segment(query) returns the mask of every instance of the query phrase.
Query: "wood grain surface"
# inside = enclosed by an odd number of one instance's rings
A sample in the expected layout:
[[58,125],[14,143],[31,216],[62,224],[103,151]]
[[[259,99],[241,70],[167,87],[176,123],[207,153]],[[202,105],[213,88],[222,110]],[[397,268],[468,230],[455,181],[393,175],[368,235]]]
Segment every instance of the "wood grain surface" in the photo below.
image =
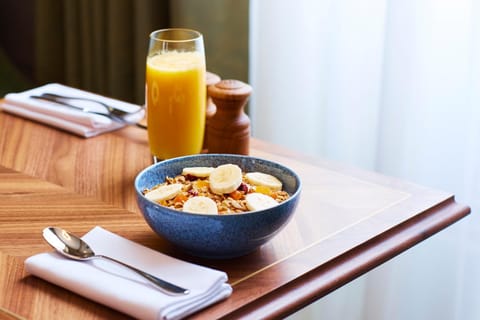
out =
[[50,250],[41,238],[41,230],[48,225],[62,226],[80,235],[97,225],[159,251],[186,260],[226,271],[234,290],[230,298],[196,314],[191,318],[274,318],[283,317],[312,302],[455,222],[469,213],[469,208],[456,203],[453,194],[416,185],[390,177],[343,166],[323,160],[309,158],[255,139],[251,140],[251,154],[287,165],[300,175],[303,185],[301,201],[293,219],[274,239],[250,255],[230,260],[206,260],[187,256],[153,233],[143,220],[136,205],[133,184],[136,174],[151,163],[145,131],[132,127],[89,139],[83,139],[43,125],[0,112],[0,263],[2,270],[0,277],[0,307],[28,319],[57,319],[67,314],[73,319],[98,319],[127,318],[114,311],[29,275],[23,269],[23,259],[33,254]]

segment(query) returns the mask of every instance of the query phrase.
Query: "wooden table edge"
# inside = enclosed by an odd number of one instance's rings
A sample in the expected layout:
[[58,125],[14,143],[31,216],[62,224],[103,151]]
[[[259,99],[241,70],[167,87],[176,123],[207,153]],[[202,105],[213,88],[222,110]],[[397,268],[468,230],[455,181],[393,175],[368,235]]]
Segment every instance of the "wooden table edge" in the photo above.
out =
[[448,200],[402,223],[382,234],[353,249],[341,256],[307,273],[301,277],[262,297],[230,313],[220,315],[225,319],[274,319],[283,318],[295,312],[389,260],[442,230],[466,216],[470,213],[470,207],[456,203],[453,197]]
[[4,308],[0,306],[0,320],[26,320],[26,319],[11,311]]

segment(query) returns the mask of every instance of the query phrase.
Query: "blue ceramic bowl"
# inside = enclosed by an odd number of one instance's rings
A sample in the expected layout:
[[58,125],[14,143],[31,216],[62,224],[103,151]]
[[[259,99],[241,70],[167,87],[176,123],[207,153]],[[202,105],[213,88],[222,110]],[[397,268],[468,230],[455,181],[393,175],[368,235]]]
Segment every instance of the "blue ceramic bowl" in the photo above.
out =
[[[301,182],[298,176],[292,170],[274,162],[249,156],[220,154],[203,154],[170,159],[153,165],[140,172],[135,179],[135,186],[138,204],[146,221],[155,232],[168,240],[189,254],[200,257],[219,259],[231,258],[247,254],[268,241],[280,231],[291,218],[298,203],[301,187]],[[282,181],[284,190],[290,194],[290,198],[276,206],[268,209],[245,213],[222,215],[208,215],[188,213],[168,208],[149,200],[143,196],[142,191],[165,181],[166,176],[173,177],[181,173],[184,167],[207,166],[215,167],[227,163],[238,164],[243,172],[257,171],[273,175]]]

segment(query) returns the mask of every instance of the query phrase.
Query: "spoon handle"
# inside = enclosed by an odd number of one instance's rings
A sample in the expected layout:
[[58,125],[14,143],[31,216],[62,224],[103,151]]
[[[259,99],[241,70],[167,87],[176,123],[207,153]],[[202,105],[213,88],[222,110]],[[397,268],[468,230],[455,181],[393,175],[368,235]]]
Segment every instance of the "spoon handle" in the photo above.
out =
[[103,258],[112,261],[132,270],[133,271],[147,279],[153,283],[163,292],[170,295],[185,295],[189,293],[189,290],[175,285],[159,278],[120,261],[110,257],[102,255],[97,255],[94,257]]

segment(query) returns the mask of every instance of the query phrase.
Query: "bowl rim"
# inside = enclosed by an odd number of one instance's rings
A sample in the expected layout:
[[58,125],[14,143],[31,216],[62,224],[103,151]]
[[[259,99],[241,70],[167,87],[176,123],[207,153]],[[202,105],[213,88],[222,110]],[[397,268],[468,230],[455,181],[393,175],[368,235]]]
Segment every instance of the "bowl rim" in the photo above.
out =
[[[302,189],[302,183],[300,178],[296,172],[283,164],[267,159],[248,155],[230,154],[222,154],[214,153],[212,154],[202,154],[190,155],[172,158],[155,163],[148,166],[138,172],[134,180],[134,188],[137,195],[160,209],[169,211],[176,214],[181,214],[198,217],[200,216],[213,218],[228,219],[222,217],[236,217],[241,216],[261,214],[274,208],[278,208],[279,206],[283,206],[295,200],[299,195]],[[203,158],[218,157],[218,156],[225,157],[231,157],[241,159],[246,159],[257,160],[273,164],[290,173],[291,176],[294,177],[297,187],[294,193],[286,200],[280,203],[276,206],[260,210],[237,213],[221,214],[214,215],[198,213],[185,212],[180,210],[173,209],[159,204],[146,198],[138,187],[138,183],[141,177],[148,171],[152,170],[156,167],[165,165],[171,162],[185,161],[186,160],[199,157]]]

